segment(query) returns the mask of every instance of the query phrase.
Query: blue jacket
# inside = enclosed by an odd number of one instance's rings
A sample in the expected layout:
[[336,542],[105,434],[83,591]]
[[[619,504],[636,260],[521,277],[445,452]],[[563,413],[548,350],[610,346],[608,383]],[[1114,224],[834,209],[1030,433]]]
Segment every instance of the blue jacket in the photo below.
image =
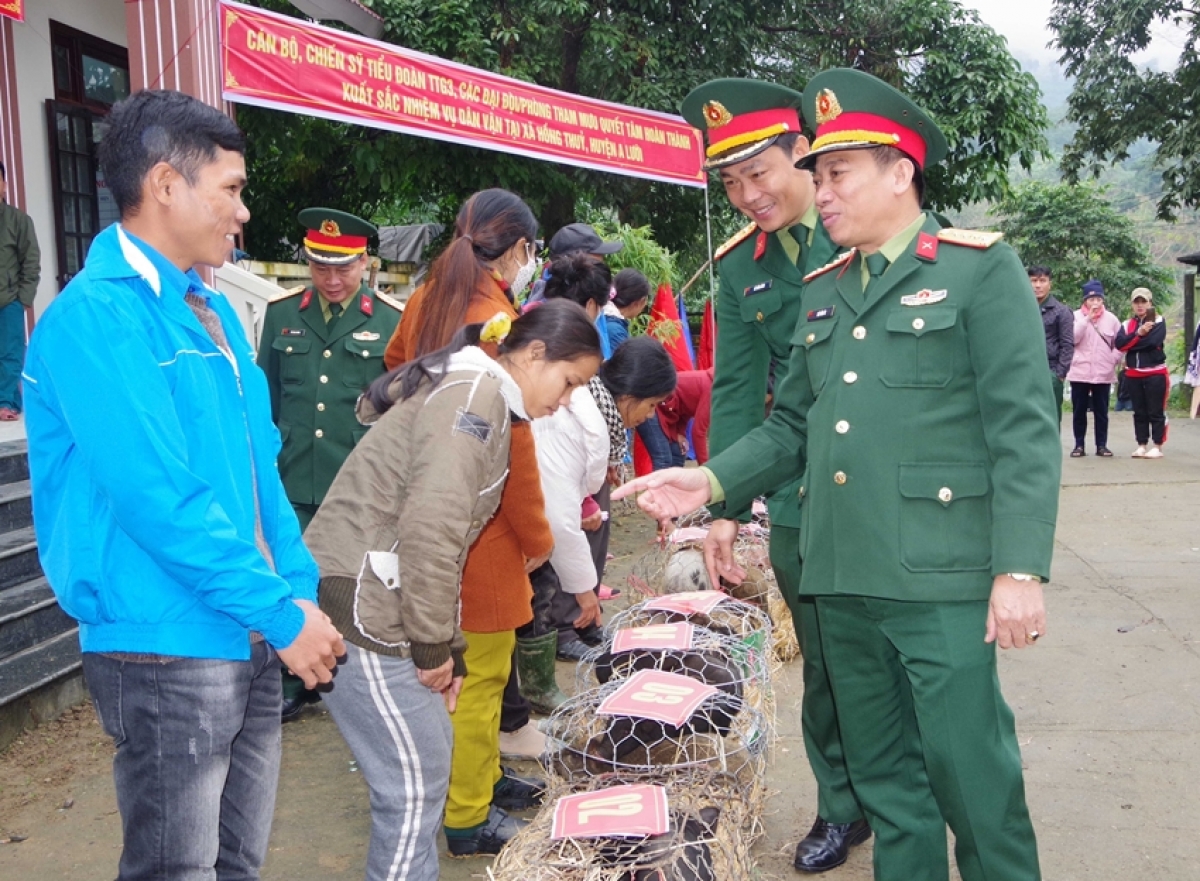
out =
[[[292,599],[316,600],[317,571],[275,470],[281,440],[272,422],[267,384],[235,314],[224,297],[206,287],[195,272],[184,273],[114,224],[95,237],[84,268],[44,313],[31,340],[23,376],[35,526],[43,567],[63,609],[78,621],[84,652],[132,652],[234,660],[249,658],[249,630],[258,631],[275,648],[288,647],[303,627],[303,612]],[[234,357],[222,353],[183,299],[189,289],[205,297],[219,317]],[[257,479],[263,536],[273,557],[273,568],[256,545],[254,484]]]

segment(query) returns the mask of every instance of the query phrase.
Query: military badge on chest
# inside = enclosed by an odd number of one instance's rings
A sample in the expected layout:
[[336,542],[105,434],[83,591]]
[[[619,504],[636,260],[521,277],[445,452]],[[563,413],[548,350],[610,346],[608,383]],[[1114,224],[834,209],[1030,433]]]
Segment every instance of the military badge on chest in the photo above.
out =
[[923,289],[914,294],[902,296],[900,299],[901,305],[905,306],[916,307],[928,305],[940,302],[946,299],[947,293],[946,289],[937,290]]

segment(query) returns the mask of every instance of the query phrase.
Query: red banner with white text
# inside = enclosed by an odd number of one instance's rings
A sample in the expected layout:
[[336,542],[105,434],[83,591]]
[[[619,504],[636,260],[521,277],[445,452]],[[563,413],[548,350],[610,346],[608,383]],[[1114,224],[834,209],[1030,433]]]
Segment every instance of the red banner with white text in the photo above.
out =
[[0,0],[0,16],[7,17],[19,22],[24,22],[25,18],[25,0]]
[[698,187],[705,186],[700,135],[681,118],[556,91],[237,3],[221,2],[224,99],[231,101],[290,111],[621,174]]

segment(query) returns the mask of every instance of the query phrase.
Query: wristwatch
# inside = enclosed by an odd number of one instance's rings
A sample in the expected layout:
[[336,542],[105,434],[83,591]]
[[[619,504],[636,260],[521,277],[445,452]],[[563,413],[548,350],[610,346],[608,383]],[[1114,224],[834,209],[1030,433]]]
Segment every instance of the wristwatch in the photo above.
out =
[[1031,582],[1042,583],[1041,577],[1031,574],[1026,573],[1008,572],[1010,573],[1003,573],[1008,577],[1014,580],[1024,582]]

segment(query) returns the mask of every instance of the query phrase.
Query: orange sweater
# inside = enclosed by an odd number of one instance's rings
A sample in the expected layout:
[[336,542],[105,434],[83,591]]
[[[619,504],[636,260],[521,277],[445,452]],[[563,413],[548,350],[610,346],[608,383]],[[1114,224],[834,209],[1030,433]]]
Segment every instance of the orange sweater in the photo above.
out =
[[[525,559],[547,555],[554,545],[547,519],[531,424],[520,420],[512,425],[509,473],[498,509],[469,551],[462,578],[462,630],[483,633],[509,631],[531,620],[532,587],[524,569]],[[401,321],[388,344],[384,359],[389,369],[412,359],[425,290],[422,286],[410,298]],[[497,283],[489,279],[472,295],[464,324],[484,322],[503,311],[515,319],[520,314]],[[495,346],[484,345],[485,352],[495,357]]]

